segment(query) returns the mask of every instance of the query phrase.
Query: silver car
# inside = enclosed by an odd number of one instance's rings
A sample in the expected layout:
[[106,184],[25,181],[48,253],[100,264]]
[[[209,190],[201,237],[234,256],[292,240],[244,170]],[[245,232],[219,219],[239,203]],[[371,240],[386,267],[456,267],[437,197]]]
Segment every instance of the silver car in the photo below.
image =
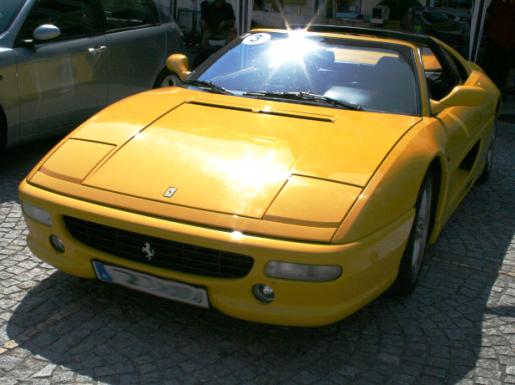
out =
[[176,78],[165,68],[166,58],[173,53],[182,51],[181,31],[171,18],[169,9],[164,0],[0,0],[0,148],[69,130],[108,104],[134,93],[174,82]]

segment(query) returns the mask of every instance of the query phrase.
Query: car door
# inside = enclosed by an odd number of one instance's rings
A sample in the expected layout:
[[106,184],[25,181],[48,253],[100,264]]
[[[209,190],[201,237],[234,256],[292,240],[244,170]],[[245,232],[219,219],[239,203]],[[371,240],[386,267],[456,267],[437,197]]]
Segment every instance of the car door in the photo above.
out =
[[160,17],[156,6],[153,0],[101,0],[105,16],[105,28],[107,43],[109,47],[110,69],[109,102],[113,102],[134,93],[152,88],[159,73],[163,69],[167,54],[166,49],[167,30],[165,25],[160,23]]
[[[447,135],[447,141],[445,147],[449,170],[449,196],[448,203],[450,207],[454,206],[461,198],[465,190],[471,185],[473,176],[471,172],[479,154],[480,135],[483,128],[480,123],[483,115],[482,106],[451,106],[438,113],[436,117],[442,125]],[[424,67],[429,91],[433,100],[440,100],[449,94],[455,86],[465,84],[470,85],[468,73],[455,56],[443,48],[436,55],[426,47],[422,52],[422,56],[426,58]]]
[[[38,0],[24,23],[18,35],[15,51],[18,72],[20,99],[20,118],[23,137],[41,136],[68,130],[95,113],[107,103],[108,58],[105,38],[100,32],[99,17],[103,16],[95,0]],[[54,39],[39,41],[33,38],[33,31],[42,24],[52,24],[60,29],[61,35]]]

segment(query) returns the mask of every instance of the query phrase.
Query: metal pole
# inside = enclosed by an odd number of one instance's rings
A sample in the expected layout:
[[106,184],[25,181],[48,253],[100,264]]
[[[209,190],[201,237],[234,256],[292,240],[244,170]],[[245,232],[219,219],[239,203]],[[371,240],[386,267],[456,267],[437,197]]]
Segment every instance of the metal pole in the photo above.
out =
[[481,38],[483,33],[483,29],[486,16],[486,9],[490,2],[483,0],[476,0],[473,5],[471,21],[470,35],[469,46],[469,60],[475,62],[477,61],[477,59],[481,42]]

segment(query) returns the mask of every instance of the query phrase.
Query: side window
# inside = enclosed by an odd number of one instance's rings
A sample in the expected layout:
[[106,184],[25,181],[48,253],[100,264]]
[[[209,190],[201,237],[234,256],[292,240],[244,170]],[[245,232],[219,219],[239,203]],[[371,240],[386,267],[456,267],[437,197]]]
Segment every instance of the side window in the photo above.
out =
[[148,25],[159,24],[159,19],[158,12],[154,3],[153,0],[102,0],[102,4],[104,9],[106,20],[106,30],[113,30],[138,27]]
[[60,40],[66,40],[91,35],[99,31],[97,21],[95,15],[94,0],[39,0],[32,10],[23,27],[20,35],[21,39],[32,39],[34,29],[43,24],[52,24],[60,28],[61,32]]
[[443,48],[442,50],[447,60],[453,69],[458,75],[460,79],[460,84],[464,83],[468,77],[468,73],[459,60],[452,54]]
[[443,57],[439,57],[428,47],[421,47],[420,52],[424,68],[424,71],[430,96],[433,100],[439,100],[449,94],[454,87],[462,83],[461,75],[453,60],[449,56],[450,54],[443,51]]

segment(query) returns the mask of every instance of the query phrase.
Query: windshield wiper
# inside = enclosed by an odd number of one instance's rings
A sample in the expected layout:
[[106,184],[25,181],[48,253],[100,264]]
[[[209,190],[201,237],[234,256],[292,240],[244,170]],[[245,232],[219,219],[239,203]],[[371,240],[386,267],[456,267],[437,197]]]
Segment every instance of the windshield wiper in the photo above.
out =
[[234,95],[231,92],[224,88],[213,83],[208,81],[196,80],[185,80],[181,82],[182,85],[186,85],[191,86],[208,89],[212,92],[220,94],[230,95]]
[[363,110],[362,106],[342,101],[326,96],[303,91],[285,92],[263,91],[257,91],[255,92],[246,92],[241,95],[246,96],[263,97],[267,98],[278,99],[297,100],[304,101],[329,104],[338,107],[342,107],[347,109],[356,110]]

